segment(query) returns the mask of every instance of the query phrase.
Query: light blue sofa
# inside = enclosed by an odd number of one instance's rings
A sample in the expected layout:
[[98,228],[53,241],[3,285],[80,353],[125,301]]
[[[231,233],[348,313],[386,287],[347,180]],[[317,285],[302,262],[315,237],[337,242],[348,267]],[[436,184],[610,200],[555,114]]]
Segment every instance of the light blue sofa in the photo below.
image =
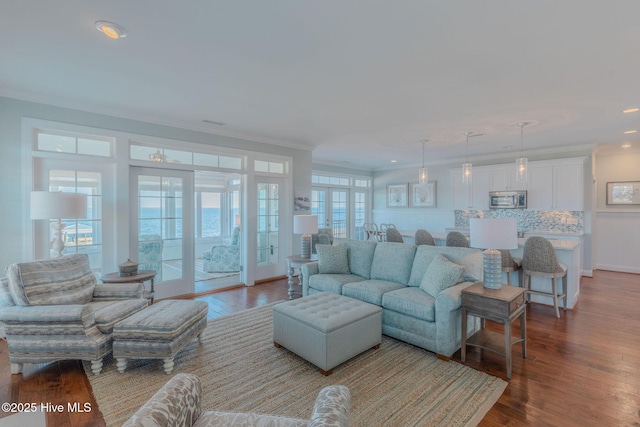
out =
[[[482,279],[482,252],[477,249],[422,245],[417,247],[410,244],[386,242],[361,241],[336,238],[332,245],[347,245],[348,274],[320,274],[318,262],[307,263],[300,268],[303,279],[303,296],[321,292],[332,292],[377,305],[382,307],[382,333],[436,353],[439,358],[447,360],[460,348],[461,330],[461,290]],[[464,267],[462,281],[438,293],[435,298],[419,288],[429,265],[439,253],[449,260]],[[477,322],[469,321],[469,333],[473,332],[478,326]]]

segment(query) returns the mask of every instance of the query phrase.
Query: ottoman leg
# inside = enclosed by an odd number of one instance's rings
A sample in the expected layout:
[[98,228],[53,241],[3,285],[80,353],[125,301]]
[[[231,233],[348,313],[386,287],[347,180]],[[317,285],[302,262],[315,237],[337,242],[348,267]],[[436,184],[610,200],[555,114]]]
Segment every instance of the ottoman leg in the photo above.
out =
[[283,347],[278,343],[274,341],[274,347],[279,348]]
[[91,366],[92,372],[94,375],[98,375],[101,371],[102,370],[103,362],[102,358],[100,359],[91,361]]
[[320,373],[325,376],[328,376],[332,374],[333,370],[333,369],[326,370],[326,371],[320,368],[319,369]]
[[118,372],[123,373],[125,370],[127,366],[127,359],[125,358],[117,358],[117,368]]
[[164,369],[166,374],[170,374],[172,371],[174,366],[174,362],[173,358],[165,358],[164,360],[163,358],[164,364]]

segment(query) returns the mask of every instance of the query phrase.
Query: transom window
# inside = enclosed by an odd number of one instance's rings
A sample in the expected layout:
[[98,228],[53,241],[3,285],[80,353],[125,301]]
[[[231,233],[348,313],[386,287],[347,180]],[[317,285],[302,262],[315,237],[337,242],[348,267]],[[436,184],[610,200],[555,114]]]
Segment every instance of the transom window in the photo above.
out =
[[35,145],[36,150],[43,151],[63,153],[79,154],[106,157],[111,157],[113,150],[113,141],[109,138],[105,138],[82,136],[75,136],[71,134],[54,133],[41,131],[37,131]]

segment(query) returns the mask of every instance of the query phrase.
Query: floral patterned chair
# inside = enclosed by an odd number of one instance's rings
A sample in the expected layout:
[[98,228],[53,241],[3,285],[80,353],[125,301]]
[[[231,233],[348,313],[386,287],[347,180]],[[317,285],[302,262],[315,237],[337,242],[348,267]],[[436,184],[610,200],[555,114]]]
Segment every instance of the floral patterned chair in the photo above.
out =
[[228,245],[213,245],[210,250],[206,251],[202,254],[203,262],[203,271],[211,273],[217,273],[236,272],[240,271],[240,247],[239,243],[240,233],[240,227],[234,227],[232,234],[231,243]]
[[139,235],[138,252],[138,270],[153,270],[161,274],[162,255],[163,249],[163,241],[161,235]]
[[212,410],[206,411],[201,410],[202,384],[198,377],[192,374],[181,373],[176,375],[171,379],[122,426],[125,427],[150,427],[157,426],[170,427],[203,426],[250,426],[297,427],[307,426],[312,427],[332,426],[340,427],[349,425],[350,395],[348,387],[336,385],[323,388],[318,395],[309,420],[265,414],[225,412]]

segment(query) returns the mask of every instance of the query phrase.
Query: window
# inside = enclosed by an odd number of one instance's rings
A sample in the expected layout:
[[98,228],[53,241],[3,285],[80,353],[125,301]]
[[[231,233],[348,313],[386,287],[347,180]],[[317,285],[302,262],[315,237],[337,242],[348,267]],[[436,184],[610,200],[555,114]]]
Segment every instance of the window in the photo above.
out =
[[37,150],[42,151],[78,154],[106,157],[111,157],[113,150],[113,142],[111,138],[88,137],[83,137],[40,131],[36,131],[36,142],[35,146]]
[[242,158],[238,156],[204,153],[192,151],[170,149],[131,144],[130,149],[130,158],[133,160],[138,160],[150,162],[199,166],[204,166],[214,168],[218,168],[242,170]]

